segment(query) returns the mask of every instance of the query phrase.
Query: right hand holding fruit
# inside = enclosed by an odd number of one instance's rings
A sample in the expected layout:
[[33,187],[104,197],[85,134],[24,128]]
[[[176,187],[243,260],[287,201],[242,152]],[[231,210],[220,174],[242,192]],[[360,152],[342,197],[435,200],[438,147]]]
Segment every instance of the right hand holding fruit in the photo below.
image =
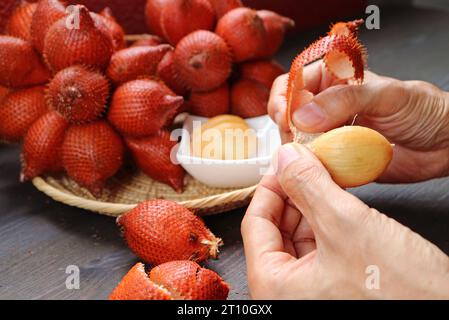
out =
[[[393,160],[389,167],[380,180],[384,182],[416,182],[449,175],[449,94],[427,83],[419,81],[410,81],[404,82],[390,78],[379,76],[371,72],[365,72],[366,82],[362,85],[352,85],[342,84],[326,71],[323,62],[319,61],[304,68],[305,87],[315,95],[311,103],[301,106],[294,106],[292,118],[296,127],[303,132],[316,133],[327,131],[353,122],[355,115],[358,115],[355,121],[357,125],[369,127],[380,132],[391,142],[395,144]],[[292,141],[286,118],[286,98],[287,74],[278,78],[273,86],[268,108],[271,116],[279,125],[284,142]]]

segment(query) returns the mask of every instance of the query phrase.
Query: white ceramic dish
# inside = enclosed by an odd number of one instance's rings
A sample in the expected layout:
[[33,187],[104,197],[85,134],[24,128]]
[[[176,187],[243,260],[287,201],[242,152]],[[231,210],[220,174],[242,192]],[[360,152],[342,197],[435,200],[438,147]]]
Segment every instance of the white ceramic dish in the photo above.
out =
[[249,159],[241,160],[214,160],[201,158],[192,156],[190,150],[190,138],[193,131],[195,121],[202,123],[206,122],[208,118],[193,116],[188,115],[184,122],[182,134],[182,139],[177,154],[178,161],[192,177],[211,187],[228,188],[242,188],[252,186],[258,183],[271,164],[272,156],[281,144],[281,141],[277,125],[273,122],[269,116],[264,116],[246,119],[247,124],[257,133],[258,146],[257,154]]

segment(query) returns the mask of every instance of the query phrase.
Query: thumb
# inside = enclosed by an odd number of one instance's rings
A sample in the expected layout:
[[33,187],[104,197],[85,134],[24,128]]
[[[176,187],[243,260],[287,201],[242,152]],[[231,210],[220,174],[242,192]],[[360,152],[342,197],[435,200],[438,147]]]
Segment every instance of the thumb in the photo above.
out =
[[282,188],[288,197],[306,218],[315,235],[318,245],[320,241],[327,239],[334,245],[339,238],[352,234],[351,229],[360,227],[360,222],[363,215],[369,209],[365,204],[355,197],[338,186],[332,179],[330,175],[322,164],[306,146],[298,144],[288,144],[281,147],[278,156],[278,164],[277,177]]

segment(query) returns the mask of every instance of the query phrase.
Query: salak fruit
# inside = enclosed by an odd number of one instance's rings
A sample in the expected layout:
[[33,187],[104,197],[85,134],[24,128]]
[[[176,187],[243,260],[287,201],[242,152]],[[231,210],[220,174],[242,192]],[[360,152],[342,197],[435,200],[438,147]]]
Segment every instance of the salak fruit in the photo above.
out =
[[118,131],[127,136],[136,137],[144,137],[155,134],[162,128],[170,124],[178,112],[184,101],[183,97],[175,95],[163,82],[149,79],[141,79],[127,82],[117,88],[113,96],[108,116],[109,121],[116,127]]
[[282,45],[287,31],[295,26],[295,22],[291,19],[282,16],[272,11],[266,10],[261,10],[257,12],[258,16],[262,19],[266,31],[266,35],[265,48],[262,52],[261,57],[268,57],[272,56],[278,52]]
[[228,84],[224,83],[223,85],[218,88],[208,92],[193,92],[190,96],[189,100],[191,108],[191,113],[198,116],[207,117],[214,117],[222,114],[226,114],[230,113],[230,92]]
[[357,126],[347,126],[341,128],[335,129],[320,136],[310,143],[310,148],[327,169],[336,183],[340,186],[346,188],[360,186],[375,181],[387,168],[393,156],[393,150],[392,146],[385,137],[376,131],[368,128]]
[[164,200],[153,200],[139,204],[135,209],[117,218],[117,222],[123,231],[123,235],[130,249],[141,259],[145,262],[154,265],[158,265],[167,262],[177,260],[190,260],[198,262],[205,261],[209,258],[217,258],[218,254],[218,248],[222,243],[221,239],[214,236],[211,231],[207,228],[202,220],[191,211],[175,202]]
[[95,196],[100,195],[107,179],[115,175],[123,163],[124,146],[120,137],[106,121],[98,121],[87,124],[71,126],[66,132],[62,148],[62,157],[63,165],[69,176],[80,185],[86,188]]
[[48,105],[57,111],[69,121],[75,124],[85,123],[93,121],[100,117],[106,111],[106,105],[109,94],[109,82],[102,74],[94,70],[90,70],[82,66],[73,66],[68,68],[64,69],[57,73],[50,83],[46,94],[46,98]]
[[212,271],[201,267],[193,261],[173,261],[161,265],[150,270],[142,263],[137,263],[122,280],[114,290],[108,299],[112,300],[225,300],[229,292],[229,286],[219,275]]
[[277,77],[285,73],[284,69],[281,65],[274,61],[270,60],[256,60],[258,61],[247,62],[240,65],[240,77],[246,79],[253,80],[262,84],[269,89],[271,88],[274,81]]
[[261,116],[267,114],[267,105],[270,92],[268,88],[261,84],[255,81],[247,79],[241,79],[231,87],[231,113],[244,118],[248,118]]
[[170,140],[170,132],[166,130],[161,130],[154,135],[144,138],[136,139],[126,138],[127,145],[131,152],[136,163],[140,170],[153,179],[171,186],[176,192],[183,192],[185,174],[184,170],[181,166],[174,163],[171,158],[171,153],[178,142]]
[[22,1],[17,7],[12,14],[10,18],[6,27],[6,34],[23,39],[27,41],[31,41],[31,24],[33,15],[37,7],[37,3],[33,3],[25,1]]

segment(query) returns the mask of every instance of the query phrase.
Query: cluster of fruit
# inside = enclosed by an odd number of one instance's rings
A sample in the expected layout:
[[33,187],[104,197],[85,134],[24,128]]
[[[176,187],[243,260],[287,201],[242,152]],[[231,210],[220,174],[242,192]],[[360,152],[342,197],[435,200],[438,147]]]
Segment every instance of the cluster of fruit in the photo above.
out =
[[128,151],[140,170],[155,180],[169,185],[180,193],[184,187],[184,170],[170,160],[170,152],[177,142],[171,141],[169,128],[178,114],[185,111],[202,116],[211,117],[221,114],[233,113],[245,118],[267,114],[266,106],[270,88],[274,79],[283,72],[282,68],[270,58],[281,46],[287,29],[293,25],[292,21],[273,12],[251,10],[235,0],[148,0],[146,8],[147,21],[151,32],[155,33],[127,46],[124,31],[107,8],[99,14],[89,11],[85,6],[72,6],[69,11],[60,0],[21,1],[8,21],[5,34],[0,37],[0,140],[8,142],[23,142],[22,160],[23,164],[22,180],[26,181],[42,174],[65,172],[75,181],[96,196],[100,195],[107,180],[121,168]]

